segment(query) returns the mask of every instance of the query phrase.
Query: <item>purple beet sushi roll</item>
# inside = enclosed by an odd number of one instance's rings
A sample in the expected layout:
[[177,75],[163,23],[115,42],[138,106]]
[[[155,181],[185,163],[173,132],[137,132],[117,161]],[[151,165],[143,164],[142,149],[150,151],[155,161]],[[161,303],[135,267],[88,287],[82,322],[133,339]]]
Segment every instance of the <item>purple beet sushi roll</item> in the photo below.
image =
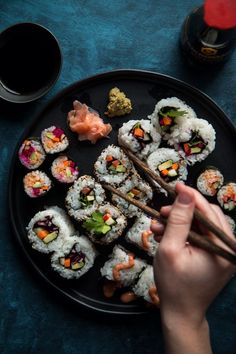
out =
[[54,126],[52,126],[48,128],[43,130],[41,134],[41,140],[46,153],[51,154],[57,153],[63,151],[68,147],[69,143],[69,142],[64,132],[61,128]]
[[67,156],[63,155],[64,156],[60,156],[53,161],[51,168],[51,170],[53,177],[62,183],[73,183],[78,177],[79,173],[78,166],[76,166],[75,162],[68,158]]
[[19,150],[18,154],[20,162],[27,168],[30,169],[35,169],[37,168],[44,162],[46,155],[42,145],[39,140],[40,139],[34,138],[29,138],[24,141]]
[[30,172],[29,173],[25,175],[24,180],[23,178],[24,189],[28,196],[32,198],[36,198],[45,195],[51,188],[51,181],[47,175],[43,172],[38,170]]

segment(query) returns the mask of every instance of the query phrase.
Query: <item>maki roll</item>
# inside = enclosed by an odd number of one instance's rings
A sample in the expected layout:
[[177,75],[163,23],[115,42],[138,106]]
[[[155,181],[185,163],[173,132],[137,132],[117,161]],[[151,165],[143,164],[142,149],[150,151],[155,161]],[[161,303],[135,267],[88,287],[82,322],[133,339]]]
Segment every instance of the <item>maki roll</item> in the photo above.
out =
[[204,160],[215,148],[215,131],[211,124],[205,120],[196,118],[194,119],[189,119],[187,120],[177,128],[175,128],[171,134],[169,139],[168,144],[172,146],[186,159],[188,163],[192,165],[197,162]]
[[223,175],[222,174],[217,168],[213,167],[210,167],[200,174],[197,180],[197,187],[199,191],[203,194],[207,196],[215,196],[219,188],[223,185],[224,179]]
[[235,236],[236,226],[235,222],[233,218],[227,215],[225,215],[225,217],[227,220],[231,229],[232,232]]
[[39,139],[35,138],[29,138],[24,141],[19,150],[18,154],[20,162],[27,168],[30,169],[35,169],[37,168],[44,162],[46,155],[41,143],[40,143]]
[[44,195],[50,190],[52,186],[51,181],[47,175],[43,172],[38,170],[36,170],[26,174],[23,180],[24,189],[27,195],[32,198],[36,198]]
[[232,182],[222,186],[219,190],[217,194],[217,199],[222,208],[226,210],[230,211],[234,209],[236,205],[236,183],[232,183]]
[[139,158],[144,159],[151,153],[156,150],[159,146],[161,141],[161,136],[153,127],[153,126],[149,120],[131,120],[128,122],[123,124],[118,133],[118,140],[120,145],[126,146],[138,156]]
[[147,265],[145,261],[135,257],[135,255],[125,250],[122,246],[116,245],[114,248],[112,253],[109,258],[110,258],[104,265],[101,269],[101,275],[108,280],[116,282],[120,285],[124,287],[134,284],[138,277],[140,273],[144,270]]
[[66,239],[71,236],[74,232],[74,228],[71,222],[65,212],[61,209],[57,207],[50,207],[43,211],[36,213],[34,217],[31,219],[27,228],[29,241],[34,249],[40,252],[45,253],[49,253],[58,250]]
[[104,202],[105,198],[105,191],[99,183],[95,181],[95,179],[88,175],[84,175],[79,178],[70,188],[67,194],[65,201],[66,205],[69,215],[73,217],[76,221],[82,221],[96,211],[97,207]]
[[[143,180],[138,174],[134,174],[126,179],[124,183],[118,188],[121,192],[127,195],[127,196],[136,200],[142,201],[142,203],[147,203],[153,198],[153,193],[151,188],[148,183]],[[130,218],[141,213],[140,209],[134,205],[131,204],[125,200],[119,197],[115,193],[112,196],[112,201],[122,212],[125,216]]]
[[79,173],[78,166],[76,166],[75,162],[70,159],[66,156],[58,156],[53,162],[51,168],[51,172],[54,178],[58,180],[61,183],[73,183],[78,177]]
[[92,215],[83,221],[82,226],[86,231],[88,236],[93,242],[105,245],[110,243],[116,239],[121,235],[127,224],[125,216],[119,211],[119,209],[108,203],[98,207],[95,212],[92,213]]
[[159,297],[157,291],[157,290],[154,279],[153,267],[151,265],[147,265],[147,266],[139,276],[139,278],[137,282],[133,288],[132,289],[135,294],[139,297],[141,297],[148,302],[158,307],[159,307],[160,303]]
[[48,128],[43,130],[41,134],[41,139],[44,149],[48,154],[52,154],[57,153],[63,151],[68,147],[69,143],[69,142],[64,132],[61,128],[54,126],[52,126]]
[[171,132],[182,123],[189,118],[196,118],[196,115],[193,109],[191,108],[178,98],[174,97],[169,97],[171,98],[166,98],[159,101],[156,105],[154,111],[148,118],[151,119],[151,122],[156,129],[162,136],[163,140],[168,140]]
[[134,244],[146,252],[149,256],[154,256],[158,247],[158,243],[159,242],[155,241],[153,232],[151,230],[151,224],[156,222],[158,221],[154,220],[142,213],[140,216],[138,216],[135,222],[131,228],[128,231],[126,235],[126,240]]
[[124,153],[120,147],[114,145],[110,145],[105,149],[104,149],[99,157],[95,163],[94,167],[96,176],[99,181],[104,182],[116,186],[120,184],[128,177],[130,173],[134,171],[134,168],[132,163]]
[[74,235],[66,239],[61,248],[56,250],[51,257],[51,265],[53,269],[57,272],[63,277],[67,279],[78,279],[83,275],[93,266],[96,255],[94,247],[87,237]]

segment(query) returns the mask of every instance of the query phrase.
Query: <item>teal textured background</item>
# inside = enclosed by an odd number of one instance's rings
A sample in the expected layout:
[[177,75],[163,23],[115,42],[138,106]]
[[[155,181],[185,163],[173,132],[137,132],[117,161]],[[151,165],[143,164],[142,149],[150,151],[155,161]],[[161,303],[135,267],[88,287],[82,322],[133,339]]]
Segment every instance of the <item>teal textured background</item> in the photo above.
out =
[[[48,94],[36,102],[25,105],[13,105],[0,100],[0,204],[0,353],[8,354],[49,353],[53,351],[59,354],[117,354],[121,353],[140,354],[163,353],[163,344],[159,315],[144,319],[140,318],[133,321],[107,319],[94,316],[73,308],[52,293],[30,268],[16,244],[10,228],[7,205],[7,185],[10,162],[16,143],[27,124],[37,113],[59,90],[76,81],[97,73],[123,68],[132,68],[150,70],[170,75],[185,81],[199,88],[213,98],[235,124],[236,122],[236,51],[227,64],[213,75],[209,73],[197,72],[186,66],[180,54],[178,44],[180,27],[186,15],[201,2],[193,0],[151,0],[147,1],[121,0],[112,1],[106,0],[7,0],[0,0],[0,31],[17,22],[31,21],[39,23],[50,29],[59,40],[63,56],[63,67],[58,82]],[[215,354],[236,354],[236,282],[234,278],[218,297],[209,310],[208,315],[211,331],[213,349]]]

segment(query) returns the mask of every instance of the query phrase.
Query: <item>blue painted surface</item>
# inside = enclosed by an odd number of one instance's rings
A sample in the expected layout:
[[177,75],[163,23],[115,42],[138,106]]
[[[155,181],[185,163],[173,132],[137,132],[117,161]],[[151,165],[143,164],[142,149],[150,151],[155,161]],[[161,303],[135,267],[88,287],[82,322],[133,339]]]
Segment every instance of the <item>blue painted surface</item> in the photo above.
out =
[[[158,315],[147,320],[125,321],[114,321],[103,319],[86,314],[72,308],[53,295],[30,269],[17,245],[11,232],[7,208],[7,184],[10,162],[16,142],[29,121],[58,91],[75,81],[97,73],[120,68],[135,68],[155,71],[179,78],[201,89],[216,101],[235,124],[236,122],[236,51],[228,63],[213,76],[195,72],[191,69],[186,67],[179,52],[178,43],[179,33],[182,22],[187,13],[200,2],[193,0],[183,0],[179,2],[154,0],[145,1],[123,0],[112,1],[106,0],[23,0],[0,0],[0,31],[17,22],[31,21],[39,23],[49,28],[59,40],[64,60],[61,75],[55,86],[46,96],[31,104],[19,106],[0,101],[0,179],[1,183],[0,194],[1,209],[0,220],[0,352],[5,354],[12,353],[46,353],[50,352],[72,354],[116,354],[123,353],[140,354],[163,353],[163,344],[160,326],[160,319]],[[219,296],[211,307],[208,314],[211,330],[213,350],[217,354],[236,354],[236,279],[234,279]]]

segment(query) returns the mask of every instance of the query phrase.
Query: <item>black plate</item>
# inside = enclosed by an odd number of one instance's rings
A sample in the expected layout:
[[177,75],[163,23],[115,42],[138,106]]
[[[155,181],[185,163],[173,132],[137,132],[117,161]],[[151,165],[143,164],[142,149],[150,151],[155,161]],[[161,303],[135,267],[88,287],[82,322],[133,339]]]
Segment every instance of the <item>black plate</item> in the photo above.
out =
[[[132,119],[146,118],[154,109],[156,102],[162,98],[175,96],[183,100],[193,108],[199,117],[206,119],[212,124],[216,131],[216,149],[205,161],[190,168],[187,184],[195,186],[196,178],[204,167],[208,165],[217,166],[224,174],[226,181],[236,181],[235,163],[236,131],[233,125],[221,109],[207,96],[198,90],[185,83],[170,77],[155,73],[133,70],[120,70],[97,75],[74,84],[60,92],[42,111],[25,131],[16,148],[12,164],[9,185],[9,201],[11,221],[14,229],[16,238],[28,259],[39,274],[58,292],[74,303],[104,313],[127,315],[141,314],[148,311],[142,302],[136,302],[132,304],[122,304],[117,296],[111,300],[105,299],[102,292],[102,284],[99,270],[106,258],[106,254],[110,252],[110,249],[97,259],[93,268],[78,281],[66,281],[50,270],[49,257],[32,250],[28,241],[25,229],[29,221],[37,211],[42,210],[45,205],[58,205],[64,208],[64,199],[67,187],[56,185],[47,196],[34,200],[29,198],[23,191],[22,180],[27,171],[18,161],[17,152],[24,138],[31,136],[39,136],[41,131],[51,125],[57,125],[63,127],[70,140],[69,155],[78,163],[80,170],[80,175],[93,173],[93,164],[103,148],[112,143],[117,143],[117,132],[122,123]],[[79,142],[74,134],[69,131],[66,120],[68,111],[72,109],[72,102],[76,99],[85,103],[99,112],[106,122],[111,122],[113,129],[109,139],[104,139],[93,145],[88,142]],[[108,119],[104,115],[107,103],[109,90],[116,85],[131,99],[133,106],[133,112],[125,117]],[[48,157],[41,169],[49,173],[49,167],[53,157]],[[166,201],[162,198],[158,200],[157,205]]]

